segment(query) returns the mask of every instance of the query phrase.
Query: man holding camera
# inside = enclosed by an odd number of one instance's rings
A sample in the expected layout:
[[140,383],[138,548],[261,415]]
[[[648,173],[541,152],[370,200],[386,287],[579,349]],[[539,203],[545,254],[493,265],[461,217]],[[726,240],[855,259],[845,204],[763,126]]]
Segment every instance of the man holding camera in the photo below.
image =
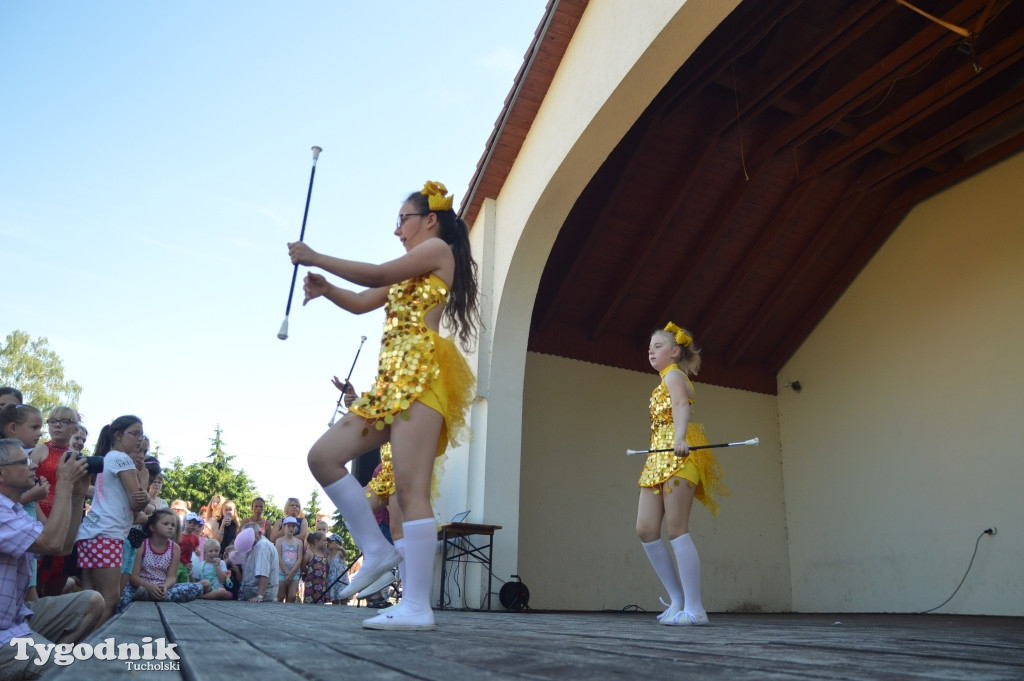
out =
[[27,604],[24,600],[30,577],[30,563],[40,555],[68,555],[72,551],[83,513],[85,494],[90,482],[85,460],[66,455],[59,463],[52,510],[45,526],[25,513],[20,503],[21,495],[36,484],[36,466],[25,454],[20,441],[15,439],[0,439],[0,681],[37,678],[53,664],[53,655],[49,657],[46,665],[39,665],[31,645],[27,659],[17,660],[18,647],[11,643],[13,639],[31,638],[34,644],[77,643],[85,639],[99,624],[104,610],[104,600],[98,592],[92,591],[42,598]]

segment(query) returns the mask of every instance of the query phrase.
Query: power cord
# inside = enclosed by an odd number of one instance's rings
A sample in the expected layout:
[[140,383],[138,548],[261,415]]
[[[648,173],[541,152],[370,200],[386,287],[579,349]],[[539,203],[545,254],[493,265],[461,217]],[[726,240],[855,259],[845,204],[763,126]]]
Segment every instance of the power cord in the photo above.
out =
[[986,535],[995,535],[997,531],[993,528],[988,528],[981,533],[978,537],[968,566],[962,579],[950,597],[937,606],[917,614],[928,614],[944,606],[952,600],[964,583],[969,572],[972,566],[977,553],[981,538]]

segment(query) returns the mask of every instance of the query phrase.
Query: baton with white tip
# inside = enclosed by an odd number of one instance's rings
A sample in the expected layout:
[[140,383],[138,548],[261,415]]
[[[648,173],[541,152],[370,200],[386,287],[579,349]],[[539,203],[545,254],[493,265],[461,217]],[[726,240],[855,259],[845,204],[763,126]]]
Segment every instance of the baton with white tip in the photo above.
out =
[[343,385],[343,387],[333,414],[328,426],[332,428],[335,423],[336,417],[340,409],[348,387],[350,383],[350,380],[363,345],[367,339],[367,336],[362,336],[354,359],[352,365]]
[[[318,157],[322,150],[319,146],[312,146],[313,160],[304,212],[300,233],[299,242],[303,241],[311,195],[315,176],[316,164]],[[285,340],[288,338],[288,329],[290,309],[292,303],[299,265],[295,264],[293,269],[293,273],[290,290],[286,307],[286,313],[284,319],[277,335],[278,339]]]
[[[749,440],[743,441],[695,446],[690,447],[689,450],[720,448],[738,446],[758,446],[759,442],[759,438],[754,438]],[[629,456],[633,455],[666,452],[674,452],[674,448],[667,448],[663,449],[651,449],[643,450],[627,449],[626,454]]]

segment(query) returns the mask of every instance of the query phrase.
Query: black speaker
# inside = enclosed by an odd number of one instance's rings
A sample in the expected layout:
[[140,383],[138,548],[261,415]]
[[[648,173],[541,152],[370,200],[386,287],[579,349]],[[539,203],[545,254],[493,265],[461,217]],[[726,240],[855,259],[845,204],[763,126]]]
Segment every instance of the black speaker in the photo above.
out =
[[499,592],[499,599],[502,605],[510,612],[518,612],[527,608],[530,596],[528,587],[522,583],[518,575],[511,575],[512,578],[519,581],[505,583],[501,588]]

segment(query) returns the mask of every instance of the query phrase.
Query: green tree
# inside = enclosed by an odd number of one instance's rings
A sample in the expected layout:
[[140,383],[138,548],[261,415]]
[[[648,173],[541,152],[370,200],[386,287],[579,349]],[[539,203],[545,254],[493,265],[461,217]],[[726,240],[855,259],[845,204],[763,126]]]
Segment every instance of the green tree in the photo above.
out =
[[331,532],[340,536],[342,540],[347,559],[346,563],[350,564],[359,556],[361,552],[344,523],[344,519],[339,510],[331,516],[334,523],[331,528]]
[[66,378],[63,362],[57,354],[49,348],[47,338],[43,337],[33,340],[27,332],[16,330],[9,333],[0,351],[0,385],[15,387],[23,393],[25,402],[38,408],[45,416],[55,407],[65,405],[76,409],[83,388],[74,381]]
[[190,503],[190,507],[197,512],[206,504],[213,495],[218,494],[235,502],[239,509],[239,514],[246,514],[256,493],[254,483],[243,469],[235,472],[230,462],[236,457],[227,454],[223,448],[225,444],[221,437],[222,430],[218,425],[215,431],[215,437],[211,439],[213,449],[207,458],[212,460],[184,465],[182,457],[176,457],[169,468],[164,468],[163,496],[168,499],[182,499]]
[[264,517],[270,519],[275,520],[283,518],[284,514],[282,508],[278,506],[274,500],[273,495],[268,495],[264,497],[265,505]]
[[309,501],[304,511],[307,522],[311,525],[310,529],[314,531],[317,516],[322,510],[319,501],[319,493],[318,489],[314,489],[312,493]]

